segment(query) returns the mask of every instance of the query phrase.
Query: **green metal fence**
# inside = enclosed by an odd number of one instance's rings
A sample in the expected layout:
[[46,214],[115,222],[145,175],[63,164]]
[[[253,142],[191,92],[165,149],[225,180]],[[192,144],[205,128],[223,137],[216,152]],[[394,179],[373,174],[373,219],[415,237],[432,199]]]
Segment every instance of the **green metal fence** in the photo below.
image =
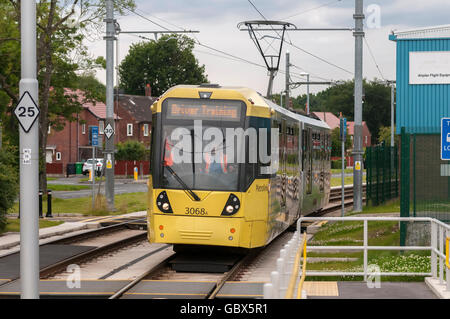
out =
[[402,127],[401,140],[401,217],[430,217],[435,218],[444,222],[450,222],[450,161],[442,161],[440,158],[440,134],[407,134]]
[[365,153],[366,179],[366,204],[375,205],[376,206],[391,199],[399,197],[399,189],[398,152],[397,147],[391,147],[383,145],[377,145],[379,146],[367,147]]

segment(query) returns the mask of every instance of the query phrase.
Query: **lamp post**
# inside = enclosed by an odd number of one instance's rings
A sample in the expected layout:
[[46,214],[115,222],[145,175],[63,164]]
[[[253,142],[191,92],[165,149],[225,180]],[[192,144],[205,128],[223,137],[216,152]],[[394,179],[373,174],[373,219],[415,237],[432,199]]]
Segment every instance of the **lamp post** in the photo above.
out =
[[309,93],[309,82],[310,82],[309,78],[310,74],[305,72],[300,73],[301,76],[306,76],[307,78],[307,100],[306,111],[308,116],[310,113],[310,107],[309,102],[310,104]]

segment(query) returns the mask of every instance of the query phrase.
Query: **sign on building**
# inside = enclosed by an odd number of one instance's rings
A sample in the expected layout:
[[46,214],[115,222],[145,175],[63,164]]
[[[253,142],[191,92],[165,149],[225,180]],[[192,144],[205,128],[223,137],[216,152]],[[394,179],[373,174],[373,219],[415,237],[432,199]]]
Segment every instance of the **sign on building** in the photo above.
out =
[[409,52],[409,84],[450,84],[450,51],[425,51],[415,52]]

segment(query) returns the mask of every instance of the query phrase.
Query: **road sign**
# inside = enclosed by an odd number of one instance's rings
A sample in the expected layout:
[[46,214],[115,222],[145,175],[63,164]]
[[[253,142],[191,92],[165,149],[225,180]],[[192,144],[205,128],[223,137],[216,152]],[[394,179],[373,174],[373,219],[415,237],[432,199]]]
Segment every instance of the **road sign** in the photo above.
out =
[[111,136],[114,135],[114,130],[110,124],[108,123],[104,130],[104,134],[106,135],[107,139],[110,139]]
[[27,90],[22,95],[16,107],[13,111],[18,120],[20,125],[25,132],[28,133],[36,120],[39,116],[40,112],[39,108]]
[[345,141],[346,140],[347,128],[347,119],[345,118],[340,118],[340,137],[341,141]]
[[441,160],[450,160],[450,118],[442,118],[441,121]]
[[93,146],[97,146],[99,145],[98,136],[98,126],[92,126],[90,127],[91,131],[91,145]]

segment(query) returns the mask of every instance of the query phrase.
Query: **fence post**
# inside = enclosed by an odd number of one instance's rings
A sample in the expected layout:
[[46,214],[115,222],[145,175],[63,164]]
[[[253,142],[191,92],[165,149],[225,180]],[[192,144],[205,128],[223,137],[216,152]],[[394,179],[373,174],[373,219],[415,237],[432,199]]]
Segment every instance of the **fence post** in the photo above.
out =
[[364,220],[364,230],[363,234],[364,238],[363,237],[364,255],[364,281],[367,281],[367,276],[368,258],[368,221],[366,220]]
[[432,277],[435,278],[437,277],[437,261],[436,259],[437,255],[435,251],[435,250],[437,246],[437,225],[433,220],[431,223],[431,267]]
[[[442,226],[438,225],[439,233],[438,231],[439,235],[438,239],[439,241],[439,252],[442,254],[444,254],[444,229]],[[443,258],[439,257],[439,283],[441,284],[445,283],[443,282],[444,272],[445,263],[443,259]]]
[[273,297],[273,285],[270,283],[265,283],[263,287],[263,299],[272,299]]
[[272,292],[272,298],[277,299],[279,298],[280,294],[279,295],[280,285],[280,276],[278,271],[272,271],[271,274]]
[[[401,190],[400,213],[400,217],[409,217],[410,205],[410,171],[409,167],[410,159],[410,143],[409,134],[407,134],[404,126],[401,129]],[[407,226],[405,222],[400,222],[400,245],[405,247],[406,239],[406,226]]]
[[52,192],[49,188],[47,191],[47,212],[45,217],[48,218],[52,218]]

